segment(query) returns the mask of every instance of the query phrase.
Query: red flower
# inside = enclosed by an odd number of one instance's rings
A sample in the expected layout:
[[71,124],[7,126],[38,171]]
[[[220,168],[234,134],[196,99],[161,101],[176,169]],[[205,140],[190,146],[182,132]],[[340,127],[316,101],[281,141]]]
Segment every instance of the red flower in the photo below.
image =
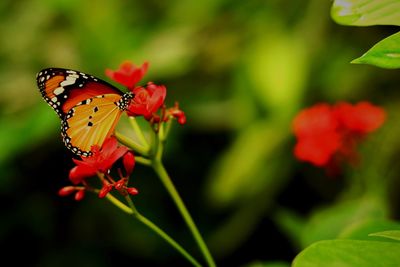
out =
[[138,67],[129,61],[124,61],[120,66],[118,70],[114,71],[110,69],[106,69],[105,74],[113,80],[127,87],[131,90],[135,87],[136,83],[140,81],[147,71],[148,67],[148,62],[144,62],[141,67]]
[[162,85],[156,85],[150,82],[149,82],[146,87],[135,87],[132,91],[135,95],[127,109],[127,114],[130,116],[137,116],[142,115],[145,119],[150,120],[158,110],[164,103],[166,95],[166,87]]
[[360,102],[355,105],[343,102],[336,104],[335,109],[335,114],[338,118],[339,122],[346,128],[354,132],[362,135],[371,132],[375,130],[381,126],[385,120],[385,113],[383,109],[375,106],[368,102],[364,101],[365,102]]
[[186,117],[185,113],[181,110],[180,111],[179,104],[177,103],[175,103],[175,106],[168,109],[167,109],[164,120],[165,121],[169,120],[170,117],[173,117],[177,119],[178,123],[182,125],[186,123]]
[[365,135],[377,129],[383,124],[386,115],[384,110],[367,102],[361,102],[355,105],[343,102],[340,102],[333,106],[326,104],[317,104],[300,112],[293,121],[293,131],[297,138],[297,142],[294,149],[295,156],[300,160],[309,162],[317,166],[329,168],[338,166],[340,162],[344,160],[353,163],[357,162],[358,156],[356,150],[357,144],[362,140]]
[[128,150],[128,148],[121,146],[119,147],[116,139],[112,137],[107,139],[104,143],[102,149],[97,146],[93,146],[91,150],[93,154],[91,157],[85,157],[80,160],[73,159],[74,163],[78,166],[73,167],[70,172],[69,177],[73,184],[79,184],[85,178],[96,175],[97,172],[106,173],[112,166],[115,162],[126,154]]

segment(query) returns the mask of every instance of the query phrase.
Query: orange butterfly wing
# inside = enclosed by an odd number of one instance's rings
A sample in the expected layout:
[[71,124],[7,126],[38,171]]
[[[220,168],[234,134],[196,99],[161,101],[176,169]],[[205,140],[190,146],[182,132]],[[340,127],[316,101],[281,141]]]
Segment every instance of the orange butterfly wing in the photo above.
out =
[[113,94],[107,94],[105,95],[88,99],[78,104],[70,110],[63,122],[62,129],[62,134],[65,145],[77,155],[89,156],[91,148],[94,145],[101,147],[106,138],[107,138],[112,134],[119,119],[123,111],[116,105],[121,98],[121,96]]
[[63,140],[68,149],[77,155],[82,156],[91,156],[90,150],[93,145],[101,147],[106,138],[112,134],[119,119],[122,113],[126,108],[134,94],[129,92],[124,94],[116,88],[104,81],[93,76],[77,71],[58,68],[49,68],[39,72],[37,76],[37,84],[42,95],[45,100],[56,112],[62,120],[62,134]]
[[122,96],[122,92],[106,82],[93,76],[78,71],[59,68],[48,68],[39,72],[37,76],[37,84],[44,100],[54,109],[61,119],[63,119],[70,109],[80,102],[90,98],[105,94],[114,94]]

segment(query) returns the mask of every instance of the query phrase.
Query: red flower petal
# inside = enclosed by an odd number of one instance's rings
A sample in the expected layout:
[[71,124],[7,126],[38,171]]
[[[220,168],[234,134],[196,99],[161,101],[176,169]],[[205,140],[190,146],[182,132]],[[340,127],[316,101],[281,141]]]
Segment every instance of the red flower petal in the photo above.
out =
[[145,105],[143,104],[139,104],[132,102],[131,103],[127,109],[127,114],[130,116],[138,116],[142,115],[142,116],[146,117],[150,115],[151,115],[148,111]]
[[[73,157],[72,161],[78,166],[87,168],[91,168],[96,169],[97,165],[97,161],[95,157],[91,156],[93,157],[87,157],[82,160],[74,159]],[[95,153],[94,155],[96,155]]]
[[92,176],[94,176],[97,172],[106,173],[118,159],[120,159],[128,150],[128,148],[123,146],[118,147],[118,141],[113,137],[109,137],[111,138],[106,139],[101,150],[97,146],[93,146],[92,149],[93,155],[90,157],[85,157],[81,160],[73,159],[74,163],[78,165],[71,169],[69,177],[71,181],[75,184],[81,183],[83,179]]
[[337,152],[341,144],[341,142],[339,134],[335,132],[331,132],[329,133],[325,133],[323,136],[317,137],[301,138],[295,146],[294,151],[296,158],[302,161],[307,161],[317,166],[324,166],[331,160],[333,155]]
[[83,166],[76,166],[71,169],[69,174],[69,178],[73,184],[77,184],[81,183],[83,179],[96,175],[97,172],[96,169],[91,168]]
[[133,89],[136,83],[140,81],[147,71],[149,64],[148,62],[144,62],[141,67],[138,67],[129,61],[124,61],[120,66],[118,70],[114,71],[110,69],[106,69],[105,74],[113,80],[127,87],[131,90]]
[[101,150],[100,155],[101,153],[102,158],[109,158],[114,152],[118,147],[118,141],[115,139],[117,138],[110,137],[112,138],[107,138],[104,142],[102,147]]
[[321,135],[327,132],[333,131],[337,128],[338,124],[334,115],[333,115],[331,107],[327,104],[321,103],[323,104],[317,104],[309,108],[303,110],[294,118],[293,123],[293,131],[297,137]]
[[149,84],[148,87],[148,89],[152,91],[151,97],[150,98],[146,106],[149,113],[151,114],[157,111],[163,104],[165,100],[166,96],[166,87],[161,85],[159,86],[153,84]]
[[385,111],[382,108],[375,106],[368,102],[360,102],[356,105],[352,105],[348,103],[340,102],[335,107],[335,113],[339,120],[345,128],[360,134],[366,134],[375,130],[381,126],[384,123],[386,115]]

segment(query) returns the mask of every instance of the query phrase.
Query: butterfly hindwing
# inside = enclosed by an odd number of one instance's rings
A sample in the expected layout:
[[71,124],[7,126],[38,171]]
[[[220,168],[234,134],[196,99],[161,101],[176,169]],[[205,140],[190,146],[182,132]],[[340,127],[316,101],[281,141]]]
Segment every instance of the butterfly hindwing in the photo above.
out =
[[112,94],[111,94],[88,99],[78,104],[69,111],[62,124],[62,134],[65,145],[77,155],[88,156],[90,155],[91,146],[96,145],[101,145],[107,137],[111,135],[122,112],[115,103],[121,98],[118,95]]
[[81,156],[91,156],[91,147],[95,145],[101,147],[106,138],[112,134],[119,119],[122,113],[126,108],[133,96],[130,92],[124,94],[119,90],[106,82],[93,76],[77,71],[58,68],[48,68],[39,72],[37,76],[37,84],[42,95],[45,100],[56,112],[62,121],[62,127],[61,131],[64,143],[74,154]]

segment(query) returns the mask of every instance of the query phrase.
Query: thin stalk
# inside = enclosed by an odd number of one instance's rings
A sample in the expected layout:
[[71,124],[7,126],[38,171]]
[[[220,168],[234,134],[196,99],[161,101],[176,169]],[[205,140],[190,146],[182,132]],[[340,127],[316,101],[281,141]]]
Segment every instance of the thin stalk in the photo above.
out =
[[143,165],[150,166],[151,166],[151,160],[148,159],[144,157],[136,156],[135,157],[135,161]]
[[133,210],[129,207],[124,204],[112,195],[109,192],[106,196],[107,199],[113,204],[120,209],[126,213],[131,215],[133,214]]
[[202,253],[209,267],[214,267],[216,266],[215,262],[204,241],[199,231],[192,218],[180,196],[170,178],[163,165],[160,160],[154,160],[152,166],[154,170],[158,175],[160,179],[166,188],[176,205],[184,220],[192,234]]
[[125,196],[126,202],[127,200],[129,207],[116,198],[109,193],[105,196],[109,201],[126,213],[132,216],[162,238],[173,247],[185,258],[194,266],[201,267],[201,264],[196,260],[183,248],[174,240],[167,234],[161,229],[147,218],[140,214],[134,205],[129,195]]

